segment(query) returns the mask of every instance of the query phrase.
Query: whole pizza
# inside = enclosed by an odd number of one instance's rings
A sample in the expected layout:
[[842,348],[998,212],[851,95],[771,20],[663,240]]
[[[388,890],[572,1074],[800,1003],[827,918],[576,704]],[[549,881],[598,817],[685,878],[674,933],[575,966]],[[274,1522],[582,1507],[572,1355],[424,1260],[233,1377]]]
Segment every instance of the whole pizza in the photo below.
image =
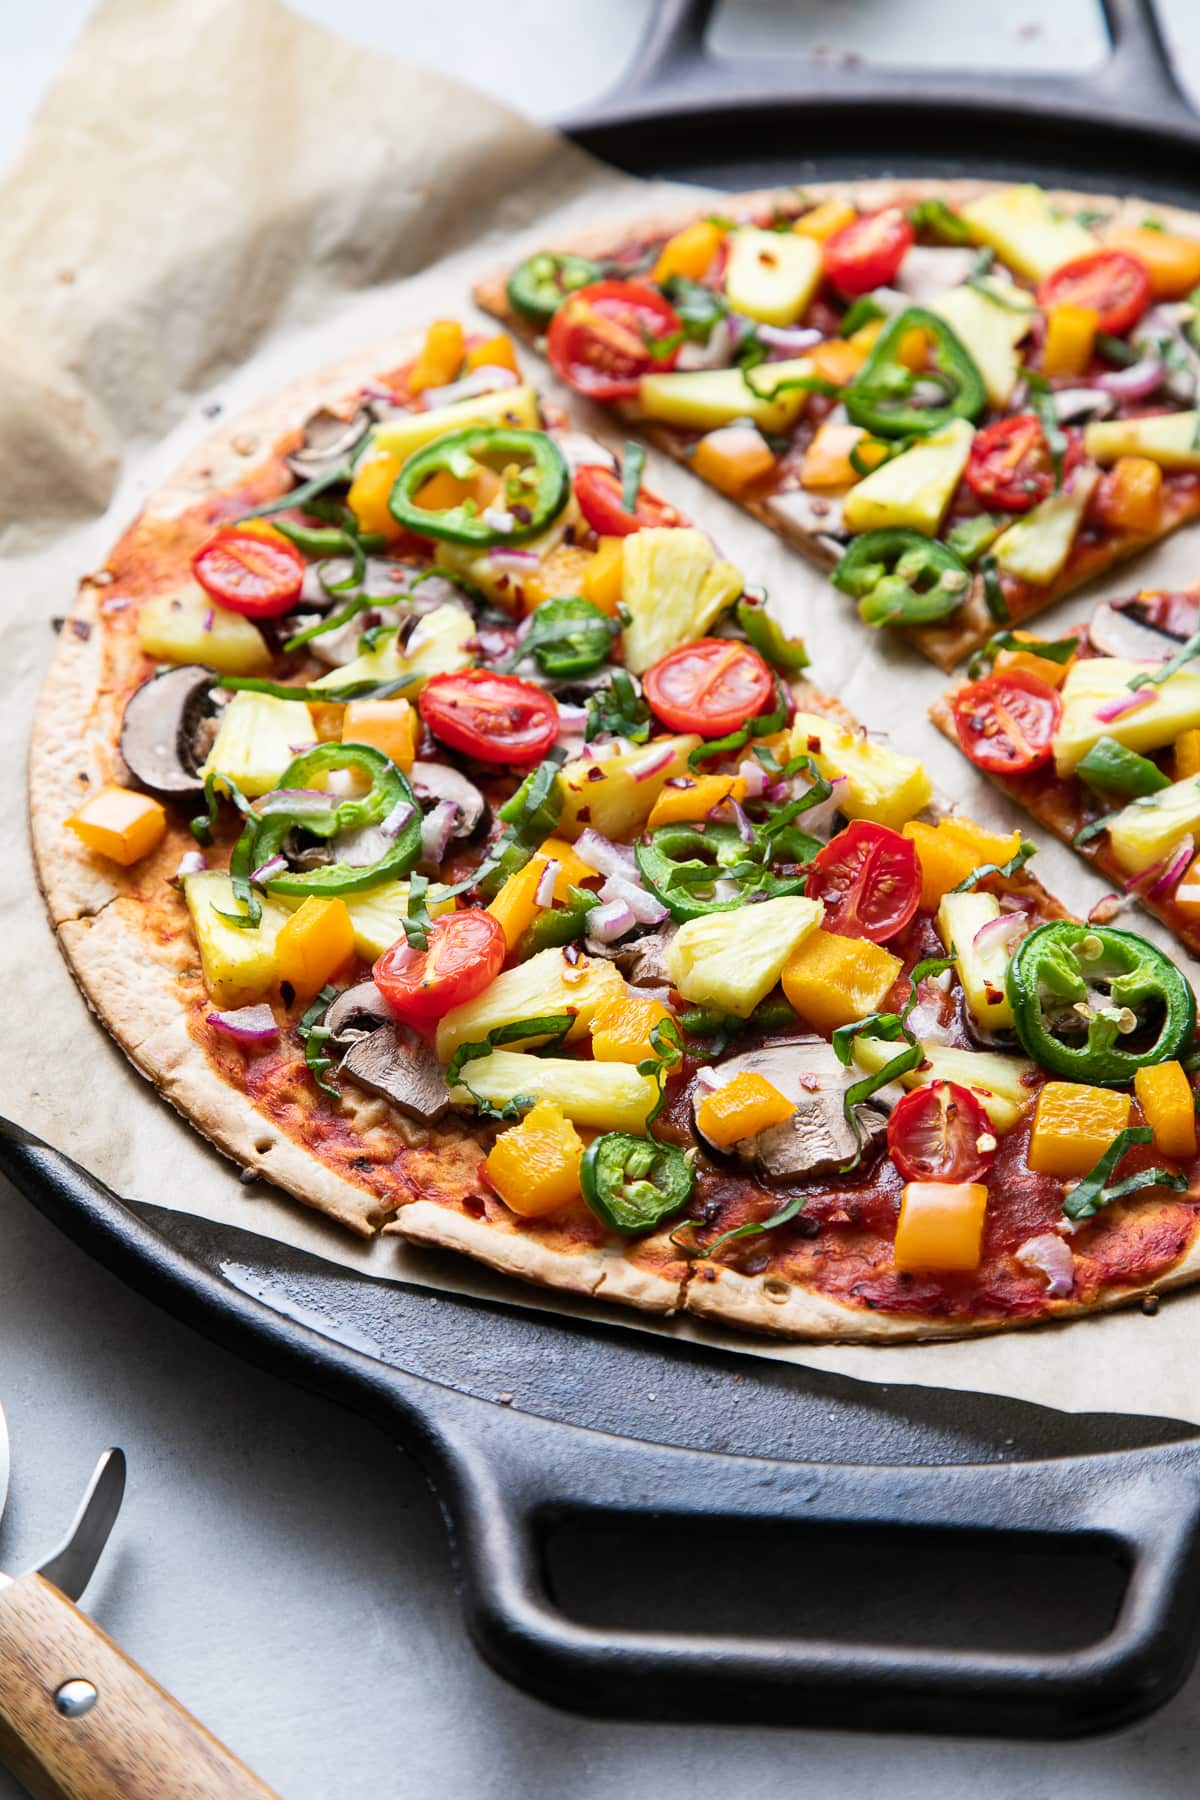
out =
[[829,606],[856,603],[866,627],[902,627],[941,662],[978,655],[937,720],[1053,830],[1100,848],[1123,893],[1078,921],[1031,874],[1034,845],[949,809],[912,746],[876,740],[809,679],[809,651],[702,527],[645,486],[640,445],[617,456],[529,384],[508,331],[490,335],[449,320],[302,384],[216,434],[154,499],[80,591],[44,686],[31,754],[34,857],[60,945],[98,1016],[164,1096],[231,1157],[357,1232],[447,1247],[549,1287],[794,1337],[876,1340],[951,1336],[1093,1311],[1193,1278],[1199,1270],[1195,1002],[1188,979],[1124,914],[1142,896],[1182,933],[1200,887],[1200,645],[1194,596],[1144,596],[1066,640],[1039,640],[1013,625],[1200,508],[1194,329],[1200,244],[1141,212],[1031,188],[873,188],[731,199],[723,211],[539,253],[478,292],[540,344],[567,385],[621,413],[833,569]]

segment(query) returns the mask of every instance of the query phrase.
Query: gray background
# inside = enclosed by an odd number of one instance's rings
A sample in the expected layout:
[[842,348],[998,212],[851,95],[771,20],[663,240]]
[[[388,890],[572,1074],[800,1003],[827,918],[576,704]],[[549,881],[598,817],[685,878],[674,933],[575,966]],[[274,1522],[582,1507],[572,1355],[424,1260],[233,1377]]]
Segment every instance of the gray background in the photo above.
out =
[[[387,1800],[391,1796],[684,1796],[747,1792],[759,1799],[886,1791],[893,1800],[966,1792],[1025,1800],[1194,1795],[1200,1726],[1200,1675],[1147,1726],[1082,1746],[1034,1747],[798,1732],[613,1725],[566,1717],[512,1691],[481,1664],[465,1640],[452,1591],[441,1521],[416,1469],[358,1421],[243,1366],[146,1305],[86,1259],[0,1182],[0,1390],[12,1427],[15,1467],[10,1503],[0,1527],[0,1566],[20,1569],[51,1543],[70,1515],[98,1450],[118,1441],[132,1467],[127,1507],[87,1602],[98,1621],[289,1800]],[[304,0],[298,10],[367,44],[453,72],[545,120],[581,104],[618,78],[638,39],[644,0],[436,0]],[[723,51],[853,51],[888,60],[1055,68],[1102,57],[1104,36],[1091,0],[1013,0],[999,29],[994,7],[937,0],[847,0],[826,7],[744,0],[724,7],[713,33]],[[7,1],[0,75],[0,166],[10,155],[87,11],[86,0]],[[1200,11],[1191,0],[1174,0],[1162,9],[1189,87],[1200,91]],[[20,1791],[0,1772],[0,1800]]]

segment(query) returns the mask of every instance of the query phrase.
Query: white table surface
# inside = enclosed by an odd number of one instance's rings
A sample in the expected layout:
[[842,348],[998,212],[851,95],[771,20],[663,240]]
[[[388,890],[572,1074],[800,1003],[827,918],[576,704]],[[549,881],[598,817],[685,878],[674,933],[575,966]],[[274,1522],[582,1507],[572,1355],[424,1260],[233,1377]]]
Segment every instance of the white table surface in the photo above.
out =
[[[1200,1724],[1200,1674],[1148,1724],[1097,1742],[1047,1747],[809,1732],[607,1724],[567,1716],[522,1696],[491,1673],[468,1646],[452,1592],[441,1520],[417,1470],[359,1421],[248,1368],[130,1294],[0,1183],[0,1390],[12,1428],[15,1477],[0,1531],[0,1567],[22,1569],[64,1528],[99,1449],[121,1443],[132,1468],[126,1508],[86,1603],[99,1622],[288,1800],[388,1800],[394,1796],[550,1799],[653,1794],[660,1800],[743,1792],[762,1800],[887,1793],[890,1800],[973,1793],[1013,1800],[1164,1800],[1195,1794]],[[643,0],[439,1],[435,8],[373,0],[304,0],[300,10],[360,40],[457,73],[546,118],[615,82],[637,39]],[[826,45],[900,59],[909,43],[936,44],[938,60],[1051,65],[1101,45],[1088,0],[1015,0],[1003,27],[989,33],[981,9],[934,0],[845,0],[839,7],[742,0],[737,26],[717,25],[724,43]],[[0,77],[0,165],[8,157],[86,13],[86,0],[43,0],[35,7],[6,6]],[[1200,8],[1175,0],[1167,10],[1185,68],[1200,78]],[[0,1800],[20,1791],[0,1772]]]

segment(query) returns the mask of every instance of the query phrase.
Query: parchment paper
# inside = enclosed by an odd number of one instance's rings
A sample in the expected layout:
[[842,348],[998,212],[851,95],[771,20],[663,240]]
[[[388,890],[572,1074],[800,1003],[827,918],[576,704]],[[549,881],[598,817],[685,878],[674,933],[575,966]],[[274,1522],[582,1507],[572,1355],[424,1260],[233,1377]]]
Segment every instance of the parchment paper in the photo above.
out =
[[[299,375],[439,314],[469,315],[470,279],[508,255],[680,194],[618,175],[476,92],[339,41],[267,0],[104,0],[0,188],[0,586],[3,632],[0,780],[8,848],[0,863],[5,1019],[0,1035],[0,1095],[5,1110],[129,1197],[235,1223],[363,1271],[534,1306],[565,1304],[454,1258],[409,1250],[389,1239],[365,1247],[267,1187],[244,1188],[235,1171],[155,1096],[92,1020],[52,943],[24,840],[24,761],[33,701],[53,644],[51,617],[68,611],[79,574],[98,563],[146,494],[210,428],[215,405],[228,417]],[[1193,1375],[1200,1292],[1165,1299],[1157,1318],[1135,1312],[959,1343],[893,1349],[785,1347],[608,1310],[606,1319],[875,1380],[995,1392],[1075,1410],[1142,1411],[1200,1421],[1200,1386]],[[904,644],[866,631],[820,576],[686,473],[651,457],[651,482],[701,519],[750,579],[764,581],[808,639],[816,677],[903,748],[923,755],[939,785],[973,815],[1009,830],[1017,820],[924,718],[943,678]],[[1043,880],[1081,911],[1098,899],[1101,885],[1063,849],[1047,845],[1037,861]],[[1137,570],[1136,583],[1182,585],[1197,574],[1194,539],[1183,535]],[[1062,604],[1050,624],[1080,617],[1092,596]],[[583,418],[584,427],[612,436],[605,421]]]

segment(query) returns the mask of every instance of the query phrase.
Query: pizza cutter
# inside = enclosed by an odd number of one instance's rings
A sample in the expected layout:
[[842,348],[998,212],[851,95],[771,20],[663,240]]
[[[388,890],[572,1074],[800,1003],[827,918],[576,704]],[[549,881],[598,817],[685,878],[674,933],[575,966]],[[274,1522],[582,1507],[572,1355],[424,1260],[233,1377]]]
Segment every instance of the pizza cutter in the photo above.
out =
[[[66,1538],[32,1571],[16,1578],[0,1573],[0,1759],[36,1800],[158,1800],[187,1795],[189,1800],[276,1800],[270,1790],[131,1660],[74,1604],[89,1582],[119,1512],[125,1485],[125,1457],[116,1447],[101,1456]],[[7,1422],[0,1406],[0,1514],[7,1496],[10,1462]]]

